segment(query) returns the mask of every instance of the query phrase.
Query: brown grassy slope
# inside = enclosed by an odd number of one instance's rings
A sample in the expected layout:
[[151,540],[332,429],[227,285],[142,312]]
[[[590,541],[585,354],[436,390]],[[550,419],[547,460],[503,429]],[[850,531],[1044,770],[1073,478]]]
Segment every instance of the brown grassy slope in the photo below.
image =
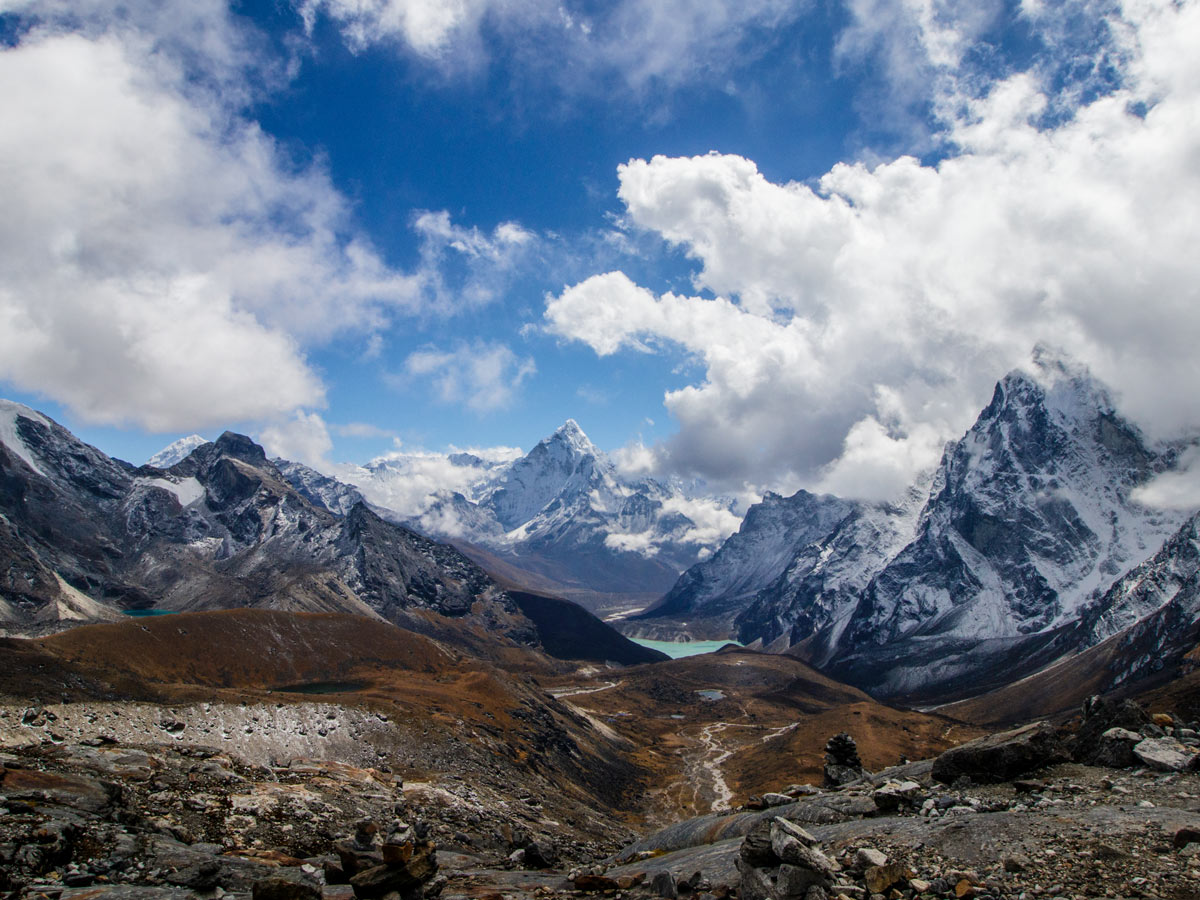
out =
[[1138,699],[1154,712],[1171,712],[1190,722],[1200,721],[1200,645],[1198,645],[1182,658],[1182,673],[1179,677],[1139,695]]
[[936,712],[982,726],[999,727],[1033,720],[1067,715],[1078,710],[1086,698],[1101,691],[1109,673],[1105,670],[1112,657],[1109,644],[1105,643],[1005,687],[976,697],[939,707]]
[[1088,696],[1110,692],[1116,698],[1132,697],[1155,709],[1167,710],[1173,704],[1192,709],[1200,716],[1200,680],[1190,673],[1200,659],[1200,647],[1175,662],[1170,661],[1160,670],[1111,688],[1115,675],[1126,670],[1130,651],[1122,646],[1118,636],[1005,687],[974,698],[939,707],[936,712],[980,725],[997,727],[1021,723],[1041,718],[1064,719],[1078,712]]
[[793,783],[821,784],[825,741],[834,734],[845,731],[855,737],[864,766],[871,771],[878,771],[898,763],[902,757],[912,760],[927,758],[982,733],[982,729],[936,716],[895,709],[869,701],[834,707],[799,720],[796,728],[770,741],[751,745],[734,758],[730,776],[731,785],[740,796],[778,788]]
[[29,643],[64,663],[96,675],[120,675],[153,683],[229,688],[265,689],[308,681],[336,680],[377,664],[411,672],[434,673],[447,670],[454,657],[429,640],[389,624],[349,615],[332,613],[297,613],[244,609],[143,618],[115,624],[79,628]]

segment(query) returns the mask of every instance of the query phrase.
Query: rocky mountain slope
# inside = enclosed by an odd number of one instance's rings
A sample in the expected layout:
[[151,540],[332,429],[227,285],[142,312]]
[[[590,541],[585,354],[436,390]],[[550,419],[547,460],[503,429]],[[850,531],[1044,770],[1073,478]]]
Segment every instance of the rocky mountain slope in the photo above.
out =
[[[343,615],[237,610],[176,615],[78,629],[34,641],[7,640],[0,650],[0,889],[12,890],[40,878],[68,888],[130,882],[180,891],[245,890],[288,869],[302,881],[323,868],[321,859],[305,875],[291,859],[335,854],[334,842],[368,817],[382,829],[378,842],[394,831],[498,860],[533,846],[550,858],[608,855],[630,836],[621,816],[641,791],[638,771],[609,737],[545,693],[530,678],[454,652],[445,645],[378,621]],[[529,672],[554,672],[539,655],[519,650]],[[41,827],[48,839],[27,838]]]
[[[1076,625],[1057,634],[1053,646],[1056,653],[1066,657],[1027,677],[970,700],[946,706],[950,714],[984,724],[1005,724],[1042,716],[1055,715],[1077,707],[1085,697],[1098,693],[1128,694],[1171,689],[1195,681],[1200,644],[1200,513],[1189,518],[1156,554],[1118,580],[1098,602],[1088,608]],[[1171,704],[1191,710],[1190,700]]]
[[[0,411],[0,622],[9,635],[53,631],[83,621],[113,621],[130,611],[179,611],[249,607],[301,611],[345,612],[401,624],[430,634],[438,630],[437,618],[460,619],[497,640],[538,646],[538,626],[476,565],[452,547],[435,542],[384,519],[360,501],[336,515],[299,492],[251,439],[227,432],[214,442],[201,444],[168,469],[134,468],[82,443],[62,427],[30,409],[8,403]],[[626,661],[643,661],[659,657],[611,633],[610,650]],[[354,496],[343,491],[337,495],[348,503]]]
[[[798,498],[828,515],[811,514],[813,531],[782,565],[778,554],[792,539],[766,508],[749,513],[742,530],[709,561],[686,572],[649,619],[662,628],[710,615],[728,626],[723,635],[787,649],[877,696],[930,699],[975,693],[1015,680],[1088,643],[1062,640],[1088,616],[1094,635],[1148,613],[1158,595],[1118,604],[1103,598],[1117,579],[1155,553],[1181,524],[1184,515],[1144,507],[1130,499],[1134,489],[1170,465],[1174,454],[1151,447],[1135,427],[1120,417],[1106,391],[1089,374],[1044,354],[1032,373],[1013,371],[997,384],[992,401],[962,439],[948,446],[938,469],[896,506],[839,505],[832,499]],[[777,577],[765,584],[763,559]]]
[[[691,495],[679,486],[650,479],[627,479],[607,456],[594,446],[575,421],[570,420],[523,456],[498,462],[462,452],[437,460],[396,455],[361,467],[345,467],[336,472],[386,515],[425,534],[455,542],[470,554],[472,546],[511,569],[513,580],[569,597],[593,609],[609,611],[640,607],[669,587],[684,569],[709,552],[728,532],[712,526],[714,519],[730,530],[736,522],[727,502]],[[279,462],[281,469],[298,489],[330,492],[301,468]],[[704,524],[696,524],[697,509],[703,514]]]
[[456,617],[468,614],[475,602],[518,635],[527,626],[483,572],[451,548],[439,545],[385,521],[361,505],[342,518],[310,503],[281,478],[260,447],[245,437],[226,432],[216,442],[204,444],[168,470],[133,468],[78,441],[69,432],[39,414],[11,406],[5,411],[11,425],[0,449],[0,508],[9,555],[4,615],[8,629],[55,627],[77,607],[92,618],[112,618],[127,609],[159,608],[177,610],[248,606],[352,612],[386,619],[414,607]]
[[[1200,884],[1200,782],[1191,765],[1200,747],[1193,724],[1165,712],[1151,717],[1135,706],[1114,708],[1102,703],[1074,729],[1062,733],[1045,722],[981,738],[924,761],[905,764],[839,784],[826,780],[822,789],[798,784],[763,796],[773,801],[768,809],[696,818],[651,834],[622,851],[603,875],[610,883],[649,869],[657,884],[728,886],[741,898],[797,900],[808,897],[986,898],[1124,896],[1179,898],[1194,896]],[[853,742],[844,733],[829,740],[826,773],[840,769],[834,745]]]
[[[686,634],[693,640],[729,638],[733,622],[758,592],[772,584],[784,573],[798,552],[826,537],[860,509],[860,504],[801,491],[788,498],[768,492],[760,503],[751,506],[737,533],[730,537],[712,557],[686,570],[666,595],[639,615],[632,616],[621,626],[626,633],[649,637],[664,634],[668,639]],[[661,632],[654,624],[661,619],[669,620]]]
[[827,535],[797,550],[780,577],[759,591],[734,619],[736,633],[748,642],[759,641],[778,649],[787,649],[797,637],[822,631],[823,645],[810,648],[806,656],[815,664],[824,665],[857,607],[861,595],[873,579],[915,535],[922,506],[929,492],[928,478],[920,480],[896,503],[861,503]]
[[916,536],[868,585],[831,661],[830,670],[884,694],[959,690],[966,679],[975,690],[1031,672],[1039,650],[1058,629],[1070,628],[1122,573],[1154,553],[1178,526],[1180,515],[1150,509],[1131,501],[1132,490],[1167,465],[1133,426],[1119,417],[1104,389],[1084,374],[1050,363],[1037,378],[1015,371],[998,384],[992,401],[966,435],[945,454]]

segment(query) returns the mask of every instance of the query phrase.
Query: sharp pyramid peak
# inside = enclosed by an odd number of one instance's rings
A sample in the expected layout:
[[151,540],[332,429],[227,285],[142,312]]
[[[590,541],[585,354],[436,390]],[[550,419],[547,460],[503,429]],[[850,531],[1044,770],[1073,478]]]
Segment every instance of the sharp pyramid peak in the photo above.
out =
[[1011,370],[997,383],[992,402],[984,414],[993,413],[1000,407],[996,404],[1011,405],[1041,404],[1069,419],[1090,418],[1100,413],[1111,413],[1115,407],[1108,387],[1093,375],[1089,368],[1062,349],[1039,343],[1032,351],[1029,364]]
[[595,452],[595,447],[577,422],[573,418],[569,418],[546,440],[565,443],[582,452]]

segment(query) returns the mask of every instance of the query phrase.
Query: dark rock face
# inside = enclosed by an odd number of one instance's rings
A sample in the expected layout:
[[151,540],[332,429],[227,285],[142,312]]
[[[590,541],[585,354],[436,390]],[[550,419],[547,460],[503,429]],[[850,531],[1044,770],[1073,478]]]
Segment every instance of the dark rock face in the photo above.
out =
[[523,614],[535,624],[542,645],[549,654],[560,658],[606,662],[610,661],[626,665],[659,661],[668,658],[664,653],[637,644],[610,627],[582,608],[566,600],[545,597],[517,591],[510,591],[509,595]]
[[1007,781],[1069,758],[1057,730],[1044,721],[1002,733],[988,736],[951,749],[940,755],[933,763],[932,778],[944,784],[951,784],[964,777],[975,783],[990,783]]

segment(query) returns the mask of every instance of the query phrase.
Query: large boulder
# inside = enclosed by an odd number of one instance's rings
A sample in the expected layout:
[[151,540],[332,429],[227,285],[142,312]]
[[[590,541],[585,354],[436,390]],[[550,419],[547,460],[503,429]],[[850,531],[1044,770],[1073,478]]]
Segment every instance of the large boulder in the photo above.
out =
[[1197,757],[1196,751],[1171,738],[1148,738],[1137,743],[1132,749],[1133,755],[1148,767],[1164,771],[1186,771]]
[[946,751],[935,760],[932,769],[932,778],[941,783],[950,784],[965,776],[975,783],[991,783],[1007,781],[1051,764],[1067,760],[1068,755],[1056,729],[1047,722],[1038,722],[1009,731],[992,735],[972,741]]
[[377,898],[393,892],[398,892],[403,900],[419,900],[421,886],[432,879],[437,872],[435,846],[430,842],[410,843],[402,845],[384,845],[382,852],[384,864],[359,871],[349,879],[357,898]]

